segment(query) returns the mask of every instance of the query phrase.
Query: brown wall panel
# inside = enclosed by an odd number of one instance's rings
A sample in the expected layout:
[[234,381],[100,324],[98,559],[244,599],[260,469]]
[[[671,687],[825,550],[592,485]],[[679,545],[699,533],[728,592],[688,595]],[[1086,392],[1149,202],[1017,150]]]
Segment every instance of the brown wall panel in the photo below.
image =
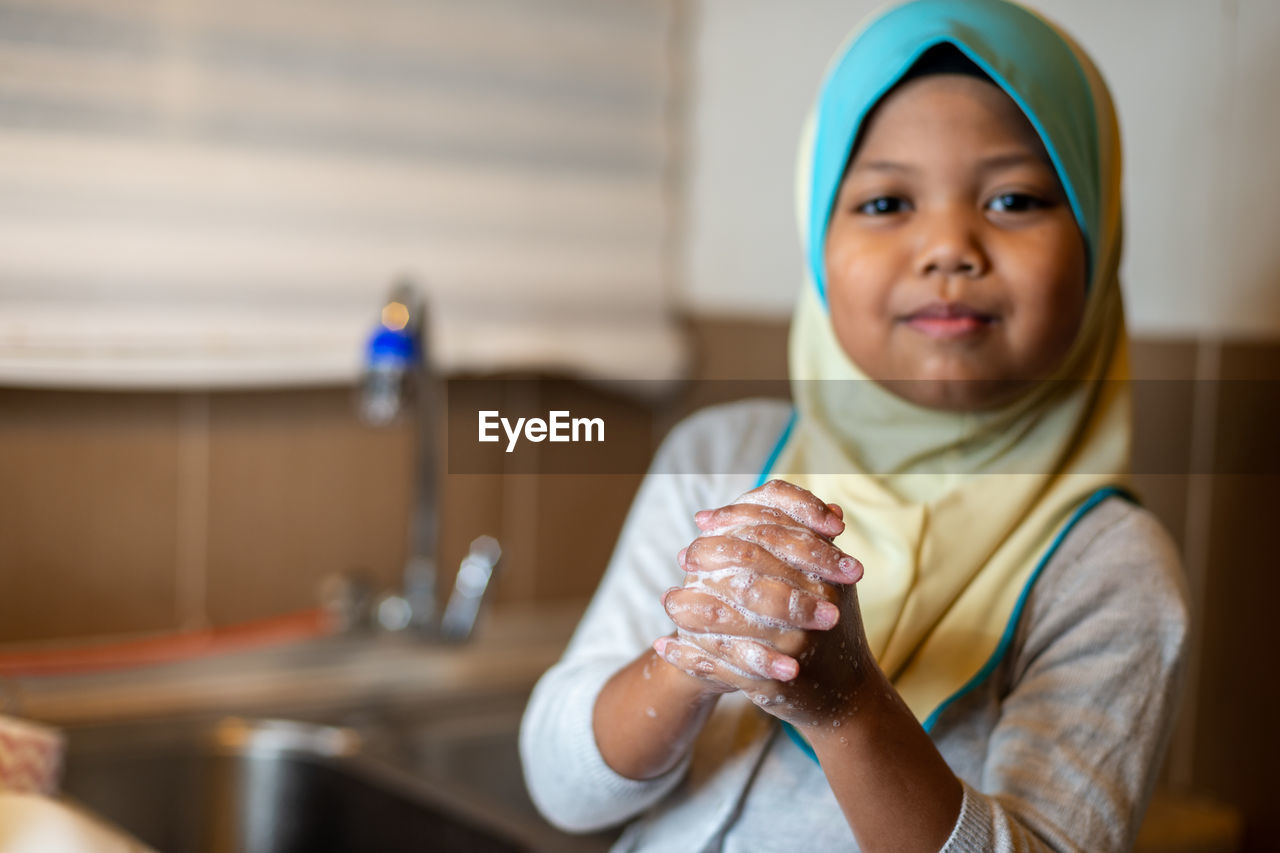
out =
[[1243,475],[1214,477],[1211,546],[1204,605],[1204,625],[1198,686],[1194,776],[1199,786],[1244,810],[1247,851],[1274,850],[1266,841],[1280,838],[1280,813],[1276,809],[1275,767],[1280,758],[1280,736],[1275,725],[1280,716],[1280,685],[1274,677],[1273,653],[1280,648],[1280,624],[1275,615],[1275,604],[1280,598],[1280,563],[1274,543],[1276,522],[1280,515],[1280,477]]
[[550,475],[539,478],[537,563],[538,567],[535,594],[538,599],[562,599],[585,598],[594,591],[613,551],[619,533],[642,477],[641,475],[610,474],[606,475]]
[[39,640],[73,636],[152,631],[176,627],[174,566],[177,550],[179,395],[82,393],[0,389],[0,641]]
[[1189,461],[1192,455],[1192,439],[1196,388],[1194,384],[1198,349],[1195,341],[1174,339],[1133,340],[1130,350],[1134,401],[1133,486],[1141,501],[1161,519],[1177,542],[1182,543],[1185,537]]
[[348,390],[214,394],[210,410],[207,612],[214,625],[240,621],[316,605],[320,581],[333,572],[360,571],[385,584],[398,578],[406,550],[413,433],[408,423],[383,430],[367,428],[357,421]]
[[1271,655],[1280,647],[1280,622],[1275,615],[1275,602],[1280,600],[1280,550],[1276,546],[1276,525],[1280,515],[1280,475],[1276,475],[1275,452],[1280,421],[1280,395],[1271,390],[1280,386],[1280,344],[1237,342],[1223,345],[1220,355],[1220,375],[1227,379],[1218,396],[1214,454],[1219,467],[1248,470],[1251,457],[1266,459],[1265,473],[1220,474],[1212,478],[1212,506],[1196,721],[1195,777],[1198,784],[1245,811],[1245,852],[1273,850],[1280,835],[1280,812],[1276,808],[1275,766],[1280,760],[1280,735],[1275,724],[1280,717],[1280,684],[1272,675]]

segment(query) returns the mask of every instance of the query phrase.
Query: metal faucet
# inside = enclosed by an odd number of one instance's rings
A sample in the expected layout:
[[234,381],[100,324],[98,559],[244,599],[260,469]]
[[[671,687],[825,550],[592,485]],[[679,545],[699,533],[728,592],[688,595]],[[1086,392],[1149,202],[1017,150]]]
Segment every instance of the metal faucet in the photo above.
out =
[[501,548],[493,537],[483,536],[475,540],[462,564],[443,618],[439,618],[436,597],[437,574],[439,472],[437,464],[438,420],[443,414],[443,395],[431,366],[426,303],[418,287],[407,277],[396,282],[380,311],[379,322],[367,345],[365,371],[356,406],[363,421],[374,427],[387,427],[416,406],[417,434],[415,493],[408,530],[408,555],[403,569],[401,589],[374,596],[349,579],[337,596],[348,627],[372,622],[386,631],[403,631],[455,641],[469,638],[484,595],[501,556]]

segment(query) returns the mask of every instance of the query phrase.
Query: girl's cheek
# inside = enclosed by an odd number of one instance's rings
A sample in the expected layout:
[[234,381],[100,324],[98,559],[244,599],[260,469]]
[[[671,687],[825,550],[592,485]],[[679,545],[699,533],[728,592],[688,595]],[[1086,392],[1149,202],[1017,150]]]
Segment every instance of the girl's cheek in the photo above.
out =
[[1018,326],[1014,346],[1019,358],[1018,374],[1042,377],[1051,375],[1059,368],[1068,354],[1082,327],[1085,296],[1076,290],[1084,288],[1077,280],[1067,279],[1056,282],[1045,292],[1026,295],[1021,322]]

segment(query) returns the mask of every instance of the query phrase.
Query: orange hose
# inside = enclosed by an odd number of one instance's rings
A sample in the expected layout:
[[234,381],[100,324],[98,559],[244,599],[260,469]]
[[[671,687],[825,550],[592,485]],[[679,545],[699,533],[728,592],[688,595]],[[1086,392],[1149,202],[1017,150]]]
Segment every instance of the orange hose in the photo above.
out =
[[142,639],[112,642],[86,646],[28,651],[0,652],[0,676],[26,676],[83,673],[181,661],[222,653],[290,642],[324,635],[331,632],[332,624],[328,614],[320,607],[258,620],[207,629],[171,633]]

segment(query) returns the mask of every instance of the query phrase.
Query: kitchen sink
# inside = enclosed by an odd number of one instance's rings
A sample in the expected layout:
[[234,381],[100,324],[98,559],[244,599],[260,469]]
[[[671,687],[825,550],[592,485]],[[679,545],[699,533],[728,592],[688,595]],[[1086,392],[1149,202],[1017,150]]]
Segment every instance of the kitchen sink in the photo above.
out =
[[526,793],[521,776],[516,741],[523,695],[452,708],[426,710],[409,706],[363,707],[313,715],[313,719],[240,719],[141,722],[70,730],[63,792],[163,853],[322,853],[424,851],[606,851],[617,833],[574,836],[557,831],[538,815]]

